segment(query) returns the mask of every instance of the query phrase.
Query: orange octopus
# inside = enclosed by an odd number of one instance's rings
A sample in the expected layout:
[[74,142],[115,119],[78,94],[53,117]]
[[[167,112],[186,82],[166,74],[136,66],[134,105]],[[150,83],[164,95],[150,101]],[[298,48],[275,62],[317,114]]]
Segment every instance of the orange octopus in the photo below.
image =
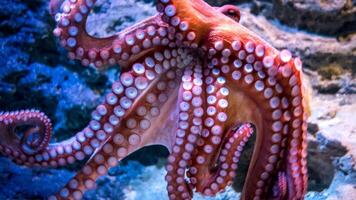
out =
[[[237,170],[240,156],[244,146],[252,134],[256,134],[256,140],[241,198],[248,200],[268,199],[291,200],[303,199],[306,192],[308,179],[306,158],[307,154],[306,129],[307,110],[306,99],[302,78],[302,64],[300,58],[293,58],[291,53],[287,50],[278,51],[255,34],[239,24],[240,12],[235,6],[212,7],[201,0],[158,0],[157,5],[158,14],[107,38],[94,38],[85,31],[86,20],[96,0],[51,0],[50,9],[57,22],[57,27],[53,32],[67,49],[69,58],[80,60],[84,66],[90,65],[99,68],[116,64],[121,66],[122,72],[112,87],[112,91],[106,95],[105,101],[92,112],[92,119],[84,129],[65,141],[50,144],[51,126],[50,120],[41,112],[33,110],[0,113],[0,152],[14,160],[18,164],[30,166],[55,167],[62,166],[89,158],[87,162],[71,181],[56,194],[48,199],[82,199],[85,191],[95,187],[95,180],[100,176],[105,175],[110,167],[114,167],[129,154],[145,146],[156,144],[165,145],[171,153],[168,158],[166,179],[169,199],[192,199],[193,191],[208,196],[213,196],[231,184]],[[29,126],[21,137],[15,134],[15,129],[21,126]]]

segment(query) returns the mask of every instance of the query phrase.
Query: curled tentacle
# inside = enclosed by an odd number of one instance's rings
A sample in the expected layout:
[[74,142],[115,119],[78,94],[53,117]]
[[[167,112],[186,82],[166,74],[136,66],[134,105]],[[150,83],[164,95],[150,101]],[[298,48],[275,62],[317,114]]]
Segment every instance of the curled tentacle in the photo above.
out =
[[3,154],[8,156],[17,163],[20,164],[30,166],[41,166],[45,167],[49,166],[54,167],[66,165],[68,163],[72,163],[77,159],[84,159],[84,154],[76,154],[81,146],[80,141],[84,143],[84,132],[87,134],[94,134],[87,129],[74,137],[61,143],[57,143],[49,144],[52,128],[50,121],[45,114],[35,110],[27,110],[25,111],[7,112],[0,114],[0,139],[1,137],[0,149]]
[[52,126],[50,121],[47,116],[40,112],[36,110],[23,110],[25,111],[9,112],[4,112],[0,113],[0,136],[1,140],[0,145],[1,149],[4,154],[9,156],[14,159],[19,159],[20,156],[28,155],[32,155],[39,152],[44,149],[48,145],[51,135]]
[[[11,139],[11,142],[3,142],[5,154],[17,155],[11,157],[19,164],[56,167],[71,164],[78,160],[83,160],[87,157],[92,155],[114,132],[113,130],[120,125],[126,114],[131,112],[132,107],[141,96],[155,89],[151,87],[156,83],[156,79],[166,73],[170,68],[183,65],[182,58],[187,53],[184,51],[166,50],[161,52],[156,52],[151,54],[132,65],[132,70],[120,74],[119,79],[113,84],[111,92],[106,95],[105,102],[99,105],[92,113],[92,118],[88,126],[71,138],[61,142],[57,143],[48,144],[51,132],[51,125],[48,118],[44,114],[37,111],[25,111],[0,114],[0,127],[4,128],[0,138],[4,137],[3,141],[7,141]],[[15,128],[24,125],[31,126],[24,132],[22,139],[15,136]],[[31,140],[36,132],[37,129],[40,137],[36,140]],[[172,59],[176,60],[173,67],[168,61]],[[175,76],[173,72],[169,72],[169,76]],[[165,58],[169,55],[170,59]],[[38,144],[38,146],[33,145]]]

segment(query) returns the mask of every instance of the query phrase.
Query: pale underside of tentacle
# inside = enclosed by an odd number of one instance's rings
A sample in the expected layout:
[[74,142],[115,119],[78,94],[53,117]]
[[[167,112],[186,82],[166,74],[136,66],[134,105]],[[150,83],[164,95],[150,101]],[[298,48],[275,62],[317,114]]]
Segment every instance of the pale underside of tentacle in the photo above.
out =
[[161,76],[156,78],[151,87],[135,101],[129,111],[123,116],[121,126],[114,127],[112,136],[108,138],[102,146],[98,148],[91,158],[82,169],[57,195],[52,197],[59,199],[64,198],[77,199],[81,199],[85,190],[92,189],[95,185],[95,180],[100,176],[104,175],[110,167],[116,166],[118,162],[129,154],[144,146],[156,144],[164,145],[170,150],[175,139],[174,130],[178,126],[175,120],[178,116],[176,108],[177,103],[178,87],[179,81],[182,75],[181,69],[173,67],[161,73]]
[[[167,49],[160,52],[156,52],[149,54],[138,62],[132,65],[132,70],[120,74],[119,78],[112,86],[112,91],[106,95],[105,102],[99,105],[92,113],[92,118],[88,126],[69,139],[59,143],[48,144],[51,131],[51,126],[47,117],[43,114],[37,111],[28,111],[9,113],[5,113],[0,116],[1,121],[0,125],[4,124],[6,132],[1,132],[2,141],[9,141],[7,142],[1,142],[2,148],[5,153],[13,158],[17,163],[32,166],[48,166],[53,167],[62,166],[73,163],[78,160],[83,160],[87,157],[93,154],[95,150],[101,146],[114,132],[115,127],[122,126],[122,121],[126,114],[132,112],[132,107],[138,100],[147,96],[154,101],[158,99],[163,101],[167,98],[166,94],[159,92],[174,87],[176,83],[170,79],[176,77],[179,70],[174,69],[188,61],[187,59],[183,60],[186,55],[186,51],[181,49]],[[26,125],[37,126],[42,127],[43,131],[38,131],[39,137],[38,147],[32,152],[26,152],[22,144],[23,138],[19,138],[15,134],[14,130],[17,126]],[[139,112],[142,113],[153,112],[157,112],[158,106],[152,108],[140,107]],[[152,123],[146,120],[135,122],[129,121],[125,123],[138,123],[144,127],[148,126]],[[171,78],[165,81],[159,79],[160,77],[164,75]],[[160,87],[158,90],[154,87],[157,83]],[[19,123],[20,119],[25,122]]]
[[302,199],[306,191],[307,179],[306,156],[306,128],[307,108],[302,81],[301,62],[288,51],[278,51],[250,31],[239,24],[240,14],[238,8],[231,6],[213,8],[200,0],[160,0],[157,4],[158,14],[131,27],[109,38],[95,38],[89,35],[85,29],[86,20],[96,0],[52,0],[50,4],[51,14],[55,16],[58,25],[54,32],[59,37],[60,43],[68,49],[70,58],[80,60],[83,65],[93,65],[97,67],[118,64],[122,65],[122,72],[103,102],[92,113],[92,117],[87,127],[68,140],[50,145],[51,124],[45,115],[35,110],[6,113],[0,113],[0,152],[10,157],[17,163],[32,166],[63,166],[89,157],[88,161],[73,179],[51,199],[81,199],[85,191],[95,187],[95,180],[129,154],[144,146],[158,144],[166,146],[171,154],[168,159],[166,179],[168,183],[167,189],[170,199],[191,199],[195,191],[206,195],[213,196],[232,183],[244,145],[253,133],[257,136],[242,194],[242,199]]
[[193,66],[187,66],[183,73],[181,84],[179,90],[178,102],[177,106],[179,110],[179,115],[178,126],[176,130],[175,129],[176,135],[175,143],[172,149],[172,152],[168,159],[168,163],[166,167],[167,171],[166,179],[168,183],[167,189],[170,199],[192,199],[192,189],[185,179],[186,171],[187,167],[192,165],[193,154],[195,149],[197,148],[197,142],[200,136],[203,121],[202,118],[204,114],[203,91],[203,81],[202,66],[198,63],[194,63]]
[[[292,173],[293,175],[288,176],[288,189],[280,188],[278,196],[282,199],[301,199],[305,193],[307,177],[306,178],[305,155],[305,151],[306,147],[305,142],[301,143],[300,139],[305,139],[305,128],[301,126],[306,117],[299,119],[305,108],[304,99],[298,94],[302,93],[302,85],[296,80],[300,80],[300,61],[297,59],[292,59],[290,53],[286,51],[282,51],[276,55],[273,51],[269,52],[267,47],[261,45],[254,41],[250,41],[244,42],[240,40],[233,40],[223,46],[223,40],[215,42],[214,48],[210,51],[214,63],[222,65],[220,68],[222,72],[229,74],[228,82],[231,89],[236,91],[232,92],[233,100],[228,99],[228,103],[233,103],[232,107],[241,107],[245,108],[231,115],[240,121],[245,121],[252,122],[256,127],[256,133],[257,137],[254,152],[251,161],[247,178],[244,187],[243,198],[250,199],[277,198],[272,192],[271,186],[275,182],[282,182],[274,178],[278,174]],[[293,159],[287,159],[291,156],[285,156],[286,151],[290,154],[294,155]],[[285,165],[299,166],[292,170]],[[288,143],[294,145],[294,149],[287,146]],[[305,146],[297,148],[297,144]],[[285,163],[285,159],[289,160],[289,164]],[[297,159],[304,160],[299,162]],[[228,109],[232,111],[236,109]]]
[[0,151],[5,154],[13,158],[18,157],[24,157],[26,153],[26,155],[32,155],[41,150],[45,148],[48,144],[50,139],[52,126],[50,120],[42,113],[36,110],[22,110],[24,111],[10,112],[0,112]]
[[170,46],[174,45],[171,41],[173,36],[167,32],[168,25],[162,21],[159,15],[152,17],[122,31],[112,36],[105,38],[97,38],[88,34],[86,30],[86,21],[88,16],[96,1],[94,0],[64,1],[62,4],[56,0],[53,0],[49,8],[55,12],[55,19],[58,24],[57,28],[54,30],[54,34],[58,37],[62,46],[66,47],[69,51],[68,56],[72,59],[79,59],[84,66],[91,64],[99,68],[101,68],[109,65],[120,64],[121,67],[128,67],[129,64],[160,46]]

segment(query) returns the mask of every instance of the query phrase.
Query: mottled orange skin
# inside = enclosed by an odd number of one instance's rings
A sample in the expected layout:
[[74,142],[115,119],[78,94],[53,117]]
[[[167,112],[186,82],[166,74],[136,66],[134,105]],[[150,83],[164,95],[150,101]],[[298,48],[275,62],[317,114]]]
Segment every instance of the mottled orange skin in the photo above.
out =
[[[82,136],[93,134],[99,138],[104,129],[107,133],[95,150],[84,167],[54,198],[80,199],[84,191],[91,188],[99,176],[127,155],[144,146],[155,144],[165,145],[171,153],[168,159],[167,170],[168,191],[170,199],[191,199],[194,190],[205,195],[214,195],[232,183],[239,154],[253,131],[256,136],[256,142],[242,193],[242,200],[277,199],[282,200],[303,199],[307,189],[306,144],[306,122],[309,112],[306,87],[302,77],[301,62],[298,58],[292,58],[290,52],[277,50],[251,31],[239,24],[240,14],[238,8],[230,5],[219,8],[213,8],[201,0],[160,0],[157,6],[160,13],[126,29],[112,37],[99,39],[88,35],[85,29],[86,14],[81,15],[83,19],[76,18],[82,5],[92,7],[94,1],[88,3],[83,0],[78,0],[66,8],[66,12],[60,13],[58,25],[54,32],[59,38],[60,43],[68,49],[70,58],[81,60],[83,65],[91,64],[99,68],[118,63],[125,73],[120,75],[118,83],[125,85],[125,91],[133,84],[121,79],[125,74],[132,83],[145,76],[140,72],[153,69],[147,60],[162,52],[166,58],[156,58],[156,64],[170,66],[171,53],[180,54],[175,61],[184,66],[159,71],[133,99],[132,103],[120,117],[120,124],[110,119],[116,113],[118,102],[127,97],[114,84],[112,90],[119,100],[110,103],[108,99],[97,108],[95,112],[103,112],[102,117],[94,117],[88,127],[68,141],[34,149],[33,154],[37,153],[38,160],[31,154],[24,152],[17,137],[13,137],[15,127],[28,123],[42,129],[31,129],[26,133],[31,134],[37,131],[41,133],[44,146],[48,142],[51,129],[49,120],[36,111],[29,111],[0,114],[0,138],[8,144],[0,143],[0,152],[14,159],[17,163],[32,166],[57,166],[67,162],[75,161],[74,155],[93,142],[92,136]],[[194,126],[193,116],[198,115],[191,105],[186,111],[180,107],[182,102],[193,105],[193,101],[183,99],[193,90],[183,83],[194,85],[203,92],[193,92],[201,101],[202,114],[197,118],[205,123]],[[209,106],[215,108],[217,112],[225,114],[225,121],[213,113],[212,118],[214,125],[221,127],[220,142],[214,142],[212,134],[203,137],[203,130],[211,130],[205,122],[209,117],[206,111]],[[186,122],[190,128],[195,128],[196,135],[184,135],[182,139],[177,136],[179,124],[182,112],[188,116]],[[40,155],[45,155],[72,142],[76,149],[52,156],[48,162]],[[167,98],[163,103],[155,101],[147,103],[148,94],[163,94],[160,90],[164,90]],[[208,101],[208,86],[216,88],[211,93],[219,100],[226,100],[226,107]],[[157,116],[138,115],[138,108],[160,108]],[[128,122],[133,119],[139,121],[147,118],[151,124],[147,129],[135,125],[133,129]],[[173,15],[189,25],[186,31],[176,27],[171,21]],[[57,15],[62,1],[52,0],[50,4],[51,15]],[[187,150],[179,150],[180,140],[185,144],[194,144]],[[170,83],[172,87],[157,89],[160,83]],[[194,142],[187,136],[198,136],[201,144]],[[207,144],[213,147],[210,153],[202,147]],[[240,55],[241,52],[249,55],[253,62]],[[237,49],[233,47],[237,41],[242,45]],[[239,66],[233,61],[240,60],[244,67]],[[185,174],[192,181],[188,183],[184,180]],[[230,176],[218,177],[228,171]],[[115,124],[105,130],[107,123]],[[169,6],[174,7],[175,11],[165,9]],[[82,147],[73,143],[80,140]],[[222,93],[221,88],[225,89],[229,94]],[[262,48],[263,52],[257,50],[257,46]],[[140,30],[144,35],[140,39]],[[213,83],[207,83],[210,77]],[[115,48],[120,45],[120,52]],[[78,160],[84,158],[77,155]],[[225,169],[227,165],[234,167]],[[236,77],[236,72],[242,77]],[[173,77],[168,72],[173,72]],[[157,44],[153,45],[155,39]]]
[[[265,54],[275,57],[278,55],[278,51],[254,33],[244,27],[236,21],[219,12],[217,12],[210,6],[204,2],[199,0],[173,0],[172,3],[176,6],[179,17],[183,20],[189,21],[191,30],[197,33],[197,41],[199,45],[212,46],[215,41],[223,40],[227,47],[235,40],[239,40],[245,43],[248,41],[252,41],[257,44],[261,44],[267,49]],[[230,86],[236,92],[228,98],[230,103],[228,111],[229,120],[223,125],[227,128],[230,127],[237,121],[245,121],[253,123],[256,127],[257,137],[254,152],[251,161],[248,173],[243,190],[242,199],[252,199],[253,190],[255,190],[256,178],[253,174],[258,174],[264,164],[263,158],[265,158],[264,149],[268,149],[271,144],[268,140],[271,136],[268,128],[270,124],[262,117],[265,111],[264,105],[260,104],[263,100],[257,98],[250,88],[242,86],[237,88],[232,85]],[[296,194],[292,186],[289,185],[288,194],[283,198],[288,199],[301,199],[304,194]],[[305,92],[305,86],[303,86],[302,73],[297,68],[292,70],[298,78],[299,83]],[[307,186],[307,176],[300,185],[294,185],[299,188],[305,193]],[[287,87],[288,83],[282,76],[277,80]],[[306,149],[305,144],[300,150],[300,154]],[[306,113],[310,113],[307,105],[305,104]],[[303,131],[305,132],[306,127],[303,127]],[[304,96],[308,98],[309,94]],[[235,108],[243,108],[241,109],[233,109]],[[203,176],[207,174],[202,173]],[[289,184],[291,182],[289,178]]]

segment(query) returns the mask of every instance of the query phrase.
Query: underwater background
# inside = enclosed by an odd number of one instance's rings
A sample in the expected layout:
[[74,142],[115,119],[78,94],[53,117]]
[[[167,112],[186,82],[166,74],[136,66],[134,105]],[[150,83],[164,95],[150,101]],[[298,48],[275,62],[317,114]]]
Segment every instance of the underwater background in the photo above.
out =
[[[308,125],[308,143],[309,191],[305,199],[311,200],[338,199],[349,200],[356,199],[356,81],[355,77],[356,67],[356,2],[351,0],[335,1],[323,1],[313,0],[303,1],[271,0],[250,1],[208,0],[212,5],[235,4],[241,8],[241,23],[279,49],[287,48],[303,60],[305,75],[312,89],[311,104],[311,115]],[[35,108],[44,112],[50,117],[54,127],[53,141],[59,141],[68,138],[84,127],[90,119],[90,113],[99,104],[120,72],[117,66],[101,72],[89,67],[82,67],[79,62],[68,60],[66,51],[60,47],[52,32],[55,24],[48,12],[48,0],[0,0],[0,110],[12,110]],[[108,174],[97,181],[99,188],[85,193],[85,199],[122,199],[131,200],[146,199],[163,200],[168,199],[166,191],[165,172],[164,168],[168,151],[159,145],[142,149],[126,158],[120,166],[111,169]],[[6,158],[0,156],[0,199],[41,199],[59,190],[75,173],[81,163],[60,169],[31,169],[16,165]],[[153,0],[99,0],[87,21],[87,29],[90,34],[99,37],[111,35],[135,23],[156,13]],[[195,195],[194,199],[236,199],[236,190],[241,192],[242,178],[238,176],[233,186],[214,198],[205,198]],[[245,174],[249,159],[242,159],[240,164],[242,169],[238,174]]]

